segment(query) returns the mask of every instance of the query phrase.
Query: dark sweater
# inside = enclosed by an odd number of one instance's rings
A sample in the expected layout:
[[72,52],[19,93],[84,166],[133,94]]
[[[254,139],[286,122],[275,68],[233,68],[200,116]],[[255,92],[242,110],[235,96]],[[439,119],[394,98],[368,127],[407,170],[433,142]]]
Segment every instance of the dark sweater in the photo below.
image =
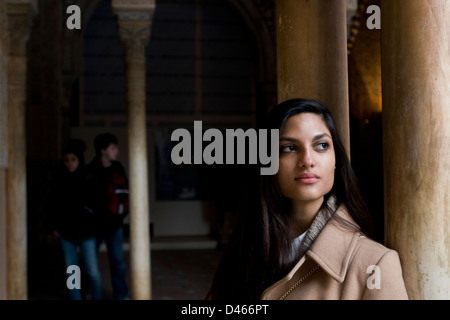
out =
[[108,187],[110,179],[113,174],[120,174],[127,180],[126,172],[122,165],[117,161],[113,161],[111,166],[107,167],[103,167],[100,158],[96,157],[88,166],[88,171],[89,177],[92,181],[92,196],[94,209],[99,218],[99,228],[98,230],[100,235],[107,235],[112,233],[122,226],[124,218],[127,214],[120,215],[112,213],[109,207],[108,192]]
[[96,236],[97,220],[93,211],[92,200],[90,196],[91,183],[84,167],[82,167],[71,173],[64,167],[57,170],[53,181],[52,194],[49,205],[49,214],[47,221],[49,231],[56,231],[65,239],[71,241],[84,240]]

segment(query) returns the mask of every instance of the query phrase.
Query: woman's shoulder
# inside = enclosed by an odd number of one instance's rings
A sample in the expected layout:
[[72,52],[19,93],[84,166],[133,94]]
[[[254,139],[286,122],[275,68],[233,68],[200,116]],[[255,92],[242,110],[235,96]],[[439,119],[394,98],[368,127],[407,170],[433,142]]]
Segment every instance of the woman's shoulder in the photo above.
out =
[[393,249],[387,246],[376,240],[371,238],[359,230],[358,231],[358,226],[351,217],[347,210],[346,210],[345,206],[341,205],[337,212],[340,218],[349,223],[349,225],[354,226],[354,229],[350,228],[343,228],[346,229],[343,233],[347,233],[349,237],[359,239],[356,241],[360,242],[353,248],[357,249],[354,252],[354,259],[360,260],[366,263],[370,261],[374,264],[383,259],[390,261],[394,261],[395,263],[399,260],[399,256],[397,252]]
[[383,244],[376,240],[370,238],[364,235],[360,235],[361,243],[356,253],[362,260],[368,260],[368,259],[376,261],[380,261],[383,259],[387,259],[392,260],[390,259],[398,260],[398,255],[397,251]]
[[359,279],[359,283],[365,284],[365,288],[362,299],[366,299],[371,300],[375,299],[392,300],[407,300],[408,296],[404,281],[401,260],[397,251],[374,240],[367,238],[362,238],[360,247],[356,251],[348,272]]
[[[333,221],[325,231],[324,238],[317,240],[322,241],[322,246],[318,245],[316,251],[320,253],[319,249],[326,246],[327,248],[326,255],[322,251],[322,257],[326,257],[330,265],[334,265],[334,268],[341,277],[336,278],[347,281],[348,285],[361,291],[364,299],[408,299],[402,273],[402,268],[400,256],[396,250],[369,237],[359,230],[357,225],[342,205],[337,212],[340,218]],[[379,290],[378,285],[379,283],[382,289]]]

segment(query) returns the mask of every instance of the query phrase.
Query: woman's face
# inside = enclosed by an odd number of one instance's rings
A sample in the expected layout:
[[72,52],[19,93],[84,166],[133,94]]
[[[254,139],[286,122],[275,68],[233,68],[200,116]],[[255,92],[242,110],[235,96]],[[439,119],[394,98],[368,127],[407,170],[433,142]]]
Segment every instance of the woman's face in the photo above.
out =
[[294,201],[315,201],[320,199],[332,189],[334,183],[335,163],[335,153],[333,144],[331,134],[324,122],[320,116],[312,113],[303,113],[290,117],[286,122],[280,133],[280,149],[279,170],[277,175],[277,179],[282,195]]
[[72,173],[73,172],[77,169],[79,165],[79,161],[78,157],[74,154],[73,153],[69,153],[65,155],[64,156],[64,160],[63,158],[64,164],[69,171],[70,172]]

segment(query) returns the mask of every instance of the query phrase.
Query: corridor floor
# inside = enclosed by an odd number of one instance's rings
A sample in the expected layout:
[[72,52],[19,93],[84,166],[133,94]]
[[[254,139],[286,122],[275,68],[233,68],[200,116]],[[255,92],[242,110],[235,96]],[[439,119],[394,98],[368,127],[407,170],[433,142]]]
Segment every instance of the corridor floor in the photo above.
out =
[[[214,249],[190,249],[186,250],[152,250],[151,257],[152,293],[152,300],[201,300],[205,298],[221,256],[222,251]],[[35,254],[29,256],[29,287],[28,296],[30,300],[68,300],[65,273],[65,268],[61,252],[58,246],[53,245],[38,249],[34,248]],[[102,280],[104,291],[104,300],[112,300],[112,291],[108,261],[106,252],[99,252],[99,262],[102,275]],[[129,251],[124,251],[127,265],[127,273],[128,283],[130,283],[129,270]],[[83,291],[83,277],[81,283]]]

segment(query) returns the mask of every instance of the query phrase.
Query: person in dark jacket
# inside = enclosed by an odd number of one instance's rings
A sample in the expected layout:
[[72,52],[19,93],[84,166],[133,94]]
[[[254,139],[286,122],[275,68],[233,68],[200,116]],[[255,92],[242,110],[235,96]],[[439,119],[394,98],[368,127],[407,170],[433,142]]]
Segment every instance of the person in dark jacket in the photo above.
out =
[[124,168],[117,159],[119,152],[117,137],[109,133],[105,133],[97,136],[94,141],[96,156],[88,166],[88,170],[89,174],[92,179],[94,207],[99,220],[97,235],[97,247],[99,249],[104,240],[106,245],[111,273],[111,278],[113,290],[113,298],[117,300],[122,300],[129,299],[129,291],[126,279],[126,265],[123,253],[123,220],[128,213],[127,203],[128,187],[128,182],[126,173]]
[[[78,256],[78,250],[80,252],[83,264],[83,270],[88,277],[92,299],[97,300],[103,299],[101,279],[101,275],[98,264],[96,245],[96,221],[90,196],[89,181],[86,171],[83,153],[86,147],[83,141],[78,139],[72,139],[63,152],[63,165],[58,170],[54,182],[51,203],[50,215],[48,221],[49,227],[52,232],[58,239],[63,251],[67,274],[70,266],[80,266]],[[71,300],[82,300],[81,284],[68,287],[69,291],[69,296]]]

